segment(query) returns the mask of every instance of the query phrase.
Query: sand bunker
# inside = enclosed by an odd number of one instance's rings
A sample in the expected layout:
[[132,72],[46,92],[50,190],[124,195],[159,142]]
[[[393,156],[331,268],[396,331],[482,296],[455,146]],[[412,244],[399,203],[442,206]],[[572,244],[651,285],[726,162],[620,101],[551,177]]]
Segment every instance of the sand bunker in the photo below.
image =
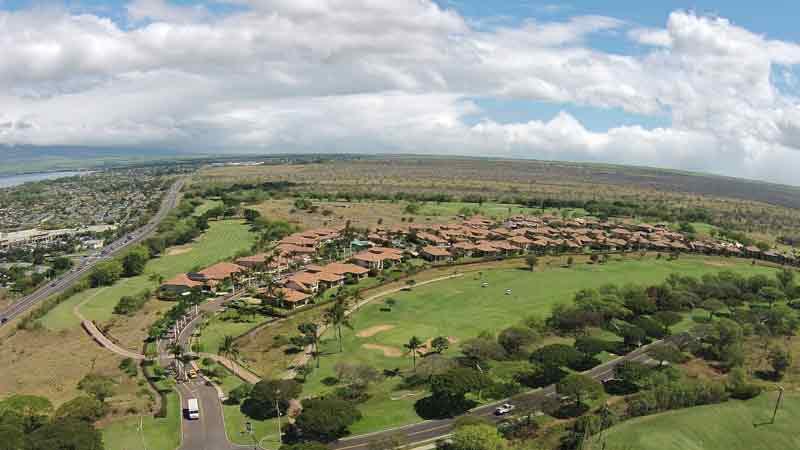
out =
[[377,350],[382,351],[384,356],[389,357],[398,357],[403,356],[403,351],[398,348],[394,347],[387,346],[375,344],[363,344],[362,347],[366,349]]
[[375,326],[362,330],[355,335],[360,338],[365,338],[370,337],[382,332],[391,330],[396,327],[393,325],[384,324]]
[[167,256],[174,256],[184,254],[190,252],[193,248],[193,246],[189,245],[185,245],[183,246],[178,246],[172,247],[167,250]]

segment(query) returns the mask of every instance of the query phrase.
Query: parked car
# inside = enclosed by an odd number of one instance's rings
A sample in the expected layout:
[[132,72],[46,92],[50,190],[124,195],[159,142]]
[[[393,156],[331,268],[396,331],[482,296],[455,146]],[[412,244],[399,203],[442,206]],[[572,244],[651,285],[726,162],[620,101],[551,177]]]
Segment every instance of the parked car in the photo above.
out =
[[504,403],[496,408],[495,411],[495,415],[499,416],[504,415],[505,415],[511,412],[515,407],[514,405],[508,403]]

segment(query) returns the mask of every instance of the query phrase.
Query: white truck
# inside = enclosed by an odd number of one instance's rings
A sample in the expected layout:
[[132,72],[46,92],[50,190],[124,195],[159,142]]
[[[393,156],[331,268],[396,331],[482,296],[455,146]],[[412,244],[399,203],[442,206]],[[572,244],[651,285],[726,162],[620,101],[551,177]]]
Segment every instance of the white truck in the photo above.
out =
[[197,398],[191,398],[187,400],[188,419],[193,420],[199,419],[200,415],[199,407],[199,403]]

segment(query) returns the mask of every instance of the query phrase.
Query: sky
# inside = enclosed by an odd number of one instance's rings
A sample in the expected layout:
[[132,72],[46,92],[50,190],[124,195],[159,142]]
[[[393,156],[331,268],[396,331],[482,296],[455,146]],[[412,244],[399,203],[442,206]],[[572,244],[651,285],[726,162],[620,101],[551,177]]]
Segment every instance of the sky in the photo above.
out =
[[236,153],[339,152],[435,154],[619,163],[690,170],[800,185],[800,29],[796,25],[800,2],[777,0],[762,3],[742,0],[682,1],[577,0],[563,3],[529,0],[133,0],[0,0],[0,158],[4,148],[18,145],[166,149],[219,154]]

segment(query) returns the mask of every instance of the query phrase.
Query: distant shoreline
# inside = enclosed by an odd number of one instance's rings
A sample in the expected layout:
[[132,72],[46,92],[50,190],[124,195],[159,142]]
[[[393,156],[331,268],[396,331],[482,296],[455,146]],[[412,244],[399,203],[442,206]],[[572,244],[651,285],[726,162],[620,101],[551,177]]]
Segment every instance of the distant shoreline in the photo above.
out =
[[53,171],[45,171],[22,173],[10,175],[0,175],[0,189],[13,187],[21,185],[25,183],[64,178],[91,172],[92,171],[61,171],[55,170]]

